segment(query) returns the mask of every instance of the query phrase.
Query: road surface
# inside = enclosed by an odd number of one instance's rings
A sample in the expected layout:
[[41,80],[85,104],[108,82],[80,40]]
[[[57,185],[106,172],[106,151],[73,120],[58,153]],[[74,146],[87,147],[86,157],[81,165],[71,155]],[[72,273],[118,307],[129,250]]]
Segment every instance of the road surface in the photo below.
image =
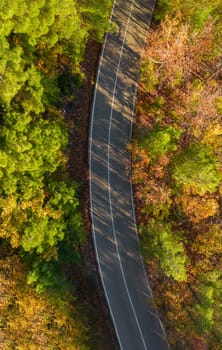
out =
[[94,245],[101,278],[106,298],[121,350],[165,350],[169,349],[163,328],[157,313],[152,306],[152,294],[139,250],[137,230],[134,209],[132,189],[130,178],[130,155],[126,148],[131,138],[132,130],[132,122],[137,86],[140,59],[143,48],[147,30],[150,22],[155,1],[151,0],[117,0],[114,4],[112,14],[112,21],[116,23],[117,29],[115,33],[107,33],[103,47],[98,70],[91,115],[91,121],[89,143],[90,192],[91,204],[91,214]]

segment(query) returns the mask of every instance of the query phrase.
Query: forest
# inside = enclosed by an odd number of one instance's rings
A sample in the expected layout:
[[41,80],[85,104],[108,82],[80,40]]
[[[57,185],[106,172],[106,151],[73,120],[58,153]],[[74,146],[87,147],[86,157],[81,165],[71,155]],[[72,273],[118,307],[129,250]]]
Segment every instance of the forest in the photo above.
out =
[[[75,163],[70,165],[70,123],[75,131],[82,133],[82,121],[65,116],[79,100],[80,89],[86,79],[87,71],[82,68],[89,41],[99,46],[102,42],[106,31],[111,30],[109,17],[113,0],[67,0],[63,2],[56,0],[0,0],[0,11],[0,182],[0,349],[37,350],[54,349],[99,350],[104,348],[99,343],[99,328],[92,304],[88,305],[87,297],[78,292],[78,284],[81,279],[82,248],[87,240],[84,218],[85,203],[81,196],[82,184],[69,168],[81,167]],[[184,0],[158,0],[142,64],[136,111],[133,142],[128,146],[132,154],[133,166],[132,177],[136,202],[140,238],[157,306],[163,321],[172,350],[220,350],[222,341],[222,215],[222,123],[222,74],[222,5],[221,0]],[[76,283],[66,274],[67,270],[72,272]],[[89,80],[92,86],[93,75]]]
[[[69,140],[67,123],[64,116],[65,110],[78,96],[78,90],[85,78],[81,68],[87,43],[90,39],[100,43],[109,27],[109,18],[112,0],[98,1],[94,0],[67,0],[63,2],[56,0],[0,0],[0,45],[1,49],[0,72],[0,286],[0,348],[5,350],[10,349],[79,349],[92,349],[89,339],[85,310],[78,305],[74,288],[64,273],[66,266],[78,266],[81,262],[80,250],[86,238],[82,210],[83,204],[79,197],[80,184],[69,174],[69,161],[67,150]],[[76,96],[72,95],[75,89]]]
[[159,0],[154,15],[154,19],[147,40],[147,47],[143,58],[136,110],[136,116],[133,141],[129,146],[132,153],[133,165],[133,180],[142,249],[148,266],[149,274],[157,305],[163,320],[172,349],[197,350],[220,350],[222,341],[222,306],[221,302],[222,294],[222,156],[222,58],[222,2],[218,0],[211,1],[199,0],[184,1],[180,0]]

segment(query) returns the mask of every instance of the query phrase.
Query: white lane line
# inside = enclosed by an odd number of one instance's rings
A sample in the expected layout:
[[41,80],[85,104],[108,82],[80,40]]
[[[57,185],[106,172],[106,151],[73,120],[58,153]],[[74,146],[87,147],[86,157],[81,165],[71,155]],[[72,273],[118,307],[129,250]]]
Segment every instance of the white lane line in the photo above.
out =
[[[91,115],[90,136],[89,149],[89,161],[90,165],[89,169],[90,185],[90,198],[91,208],[93,208],[92,191],[92,182],[91,180],[92,176],[91,172],[92,156],[92,141],[93,125],[95,108],[95,104],[96,100],[98,83],[104,54],[105,46],[107,41],[108,33],[107,33],[105,37],[105,38],[101,55],[100,60],[99,68],[98,68],[94,95],[92,108]],[[93,237],[95,244],[95,248],[98,264],[99,269],[103,287],[109,307],[111,315],[113,320],[114,326],[117,336],[121,348],[122,350],[122,346],[119,335],[115,320],[110,303],[103,278],[103,274],[101,269],[97,246],[96,243],[95,227],[94,222],[94,215],[93,210],[91,210],[92,228],[93,233]],[[116,0],[115,0],[113,5],[112,12],[110,18],[112,18],[112,17],[116,2]],[[145,273],[145,275],[147,281],[147,276]],[[135,93],[136,95],[136,90]]]
[[[94,88],[94,92],[92,108],[91,113],[90,132],[89,145],[88,153],[89,155],[89,177],[90,199],[90,208],[91,208],[90,212],[92,224],[92,233],[98,266],[102,284],[111,315],[113,322],[114,327],[120,347],[121,350],[124,350],[121,341],[119,333],[114,316],[108,294],[106,288],[101,267],[100,260],[98,252],[96,237],[95,231],[94,216],[94,211],[92,191],[92,155],[92,146],[93,136],[92,138],[93,131],[94,117],[95,111],[95,107],[97,95],[98,84],[102,65],[102,60],[103,62],[105,48],[109,33],[106,33],[105,38],[102,49],[99,66],[97,71],[95,87]],[[113,16],[114,10],[116,4],[116,0],[115,0],[113,4],[113,5],[110,17],[110,21],[111,21]]]
[[[134,200],[131,177],[132,179],[131,172],[131,166],[130,169],[130,173],[129,171],[130,178],[130,182],[131,200],[133,217],[133,221],[136,233],[139,249],[140,254],[139,254],[142,265],[147,287],[148,293],[149,295],[149,292],[153,299],[153,295],[152,290],[151,288],[148,281],[148,277],[146,272],[144,263],[143,258],[141,253],[140,244],[137,227],[138,227],[135,212]],[[139,69],[137,76],[134,93],[133,98],[133,104],[130,122],[131,126],[130,133],[130,139],[132,139],[133,123],[133,116],[135,111],[136,97],[137,97],[138,83],[140,74],[140,70]],[[147,36],[149,29],[155,6],[156,0],[155,2],[151,12],[151,16],[147,24],[147,29],[145,39],[143,45],[143,49],[142,49],[140,61],[142,61],[144,55],[146,43],[147,41]],[[131,153],[130,156],[131,158]]]
[[[116,249],[119,262],[122,276],[126,290],[133,313],[142,342],[145,350],[148,350],[143,334],[142,330],[139,323],[133,302],[132,301],[126,280],[126,279],[120,255],[116,233],[112,206],[113,208],[112,201],[111,189],[110,180],[110,151],[111,131],[112,125],[113,109],[114,107],[117,83],[119,75],[120,66],[123,52],[125,44],[126,38],[127,33],[131,18],[133,9],[135,4],[135,0],[133,0],[128,18],[121,49],[118,63],[117,67],[115,80],[112,100],[111,107],[109,127],[108,146],[108,156],[107,154],[108,160],[107,159],[108,167],[108,187],[109,195],[110,209],[114,238],[116,245]],[[150,344],[148,343],[149,347],[151,348]]]
[[[148,276],[145,267],[143,258],[141,253],[140,244],[137,227],[138,227],[135,212],[134,198],[133,191],[132,183],[131,178],[132,180],[131,171],[131,166],[130,169],[130,183],[131,199],[133,218],[134,225],[139,248],[141,264],[142,264],[144,274],[146,282],[147,289],[153,300],[154,300],[154,298],[153,293],[148,280]],[[139,69],[138,76],[138,77],[136,81],[135,89],[133,99],[133,105],[131,117],[131,122],[130,139],[132,138],[133,124],[133,117],[135,110],[136,96],[137,98],[138,83],[140,74],[140,70]],[[152,19],[154,10],[156,5],[156,0],[155,0],[152,9],[149,20],[148,19],[147,26],[148,30],[147,28],[145,39],[143,44],[143,48],[141,54],[141,60],[143,59],[145,51],[147,39],[148,32],[150,28],[150,24]],[[167,336],[161,320],[158,311],[156,311],[158,316],[158,320],[164,336],[165,336],[167,345],[168,345],[168,349],[170,349],[167,340]],[[131,164],[132,166],[132,161]]]

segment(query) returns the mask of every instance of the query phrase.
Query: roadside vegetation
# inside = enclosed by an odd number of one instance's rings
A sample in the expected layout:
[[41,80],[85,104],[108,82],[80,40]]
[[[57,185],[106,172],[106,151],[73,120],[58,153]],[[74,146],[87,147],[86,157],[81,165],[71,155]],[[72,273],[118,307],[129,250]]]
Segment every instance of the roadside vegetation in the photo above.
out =
[[157,303],[163,318],[172,349],[201,350],[209,349],[214,350],[221,350],[222,336],[221,326],[222,314],[221,300],[222,296],[222,218],[221,214],[222,196],[222,126],[221,122],[222,110],[222,51],[222,4],[220,0],[208,1],[170,1],[160,0],[157,5],[153,27],[148,36],[147,47],[142,64],[141,75],[136,111],[137,116],[134,132],[134,139],[131,146],[133,161],[133,180],[137,205],[141,239]]
[[79,186],[69,174],[66,148],[68,143],[68,127],[64,119],[64,110],[77,96],[72,95],[74,90],[78,94],[78,87],[84,79],[80,64],[83,60],[86,44],[90,38],[100,42],[109,26],[108,20],[112,1],[81,0],[83,1],[67,0],[62,2],[57,0],[14,1],[2,0],[0,4],[0,45],[1,49],[0,74],[0,298],[0,349],[91,349],[86,323],[82,312],[78,311],[73,284],[68,281],[64,273],[65,266],[80,264],[80,249],[86,238],[81,211],[82,204],[79,199]]

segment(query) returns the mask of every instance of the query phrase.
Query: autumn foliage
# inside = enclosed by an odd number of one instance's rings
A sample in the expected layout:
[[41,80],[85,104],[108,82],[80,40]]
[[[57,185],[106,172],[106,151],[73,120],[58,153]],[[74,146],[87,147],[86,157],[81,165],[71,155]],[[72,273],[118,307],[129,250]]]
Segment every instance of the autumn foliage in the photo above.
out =
[[87,42],[91,39],[101,42],[105,32],[110,28],[109,19],[112,0],[101,1],[49,0],[0,0],[0,7],[0,125],[0,330],[0,349],[88,349],[84,331],[74,306],[74,287],[64,272],[67,266],[75,267],[80,264],[80,250],[86,237],[83,227],[83,220],[79,195],[79,187],[74,178],[70,178],[67,153],[68,138],[68,127],[64,117],[73,107],[73,101],[78,98],[78,89],[84,77],[81,67]]
[[[222,310],[221,305],[222,290],[221,253],[222,238],[221,213],[222,194],[221,119],[222,106],[221,73],[221,51],[219,47],[219,35],[214,35],[219,26],[218,18],[214,17],[214,5],[220,7],[219,1],[212,5],[212,11],[208,11],[207,4],[198,1],[192,6],[185,1],[175,3],[179,11],[173,15],[172,2],[160,1],[156,17],[159,21],[149,33],[146,49],[142,64],[140,85],[136,111],[136,123],[134,131],[134,139],[131,146],[133,161],[133,180],[137,205],[141,239],[158,306],[162,312],[169,339],[173,349],[220,349],[222,340],[221,323]],[[202,5],[202,17],[199,10]]]

